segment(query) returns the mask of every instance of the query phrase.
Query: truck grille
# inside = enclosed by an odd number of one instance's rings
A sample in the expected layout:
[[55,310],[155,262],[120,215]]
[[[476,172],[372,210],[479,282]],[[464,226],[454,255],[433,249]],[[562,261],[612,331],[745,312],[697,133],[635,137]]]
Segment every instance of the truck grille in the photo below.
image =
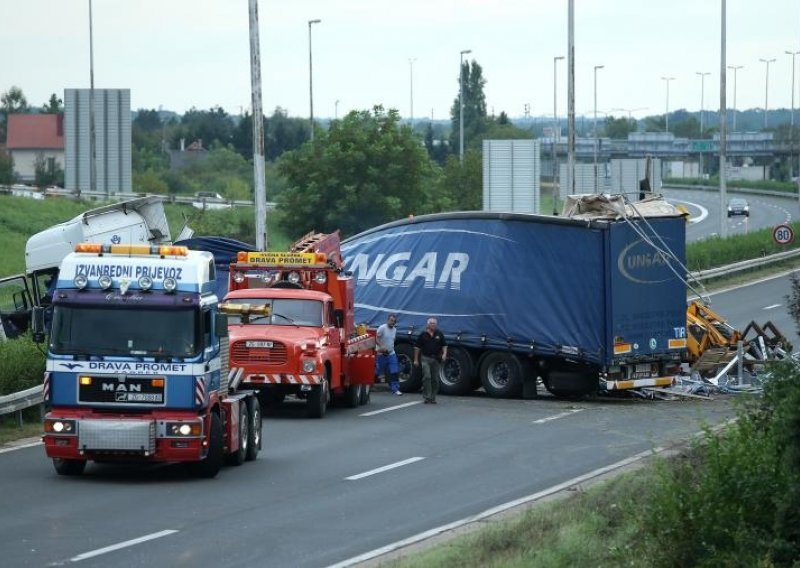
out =
[[273,342],[273,347],[269,348],[255,347],[247,347],[244,341],[239,341],[234,344],[231,352],[231,364],[236,364],[259,363],[270,365],[284,365],[287,361],[287,350],[285,344]]
[[84,450],[95,451],[123,451],[140,452],[151,455],[155,448],[155,423],[151,420],[118,420],[104,419],[98,420],[84,419],[79,422],[79,447]]

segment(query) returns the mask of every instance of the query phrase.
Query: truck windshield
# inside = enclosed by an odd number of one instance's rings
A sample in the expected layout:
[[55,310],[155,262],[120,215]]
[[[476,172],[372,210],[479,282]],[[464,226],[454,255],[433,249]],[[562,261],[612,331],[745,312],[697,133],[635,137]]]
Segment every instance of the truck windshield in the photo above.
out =
[[54,311],[49,347],[52,352],[58,354],[89,355],[137,355],[159,357],[192,357],[202,349],[198,311],[190,310],[123,309],[111,309],[104,307],[70,306],[58,305]]
[[[321,301],[296,299],[235,298],[227,301],[230,303],[271,306],[271,316],[250,316],[249,323],[263,325],[306,326],[321,327],[323,322],[323,307]],[[228,315],[228,324],[242,324],[242,318],[237,315]]]

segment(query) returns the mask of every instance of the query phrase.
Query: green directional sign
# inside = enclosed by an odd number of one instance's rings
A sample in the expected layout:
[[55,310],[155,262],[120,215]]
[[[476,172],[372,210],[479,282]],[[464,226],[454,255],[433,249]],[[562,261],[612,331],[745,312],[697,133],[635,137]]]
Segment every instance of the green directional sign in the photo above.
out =
[[690,140],[690,152],[711,152],[715,150],[713,140]]

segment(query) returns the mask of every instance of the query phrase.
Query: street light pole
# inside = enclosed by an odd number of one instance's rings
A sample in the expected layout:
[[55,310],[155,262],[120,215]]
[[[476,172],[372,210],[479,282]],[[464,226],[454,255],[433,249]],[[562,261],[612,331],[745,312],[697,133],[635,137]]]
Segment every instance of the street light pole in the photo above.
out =
[[[701,77],[701,100],[700,123],[700,138],[702,139],[704,136],[704,80],[705,76],[710,75],[710,72],[697,72],[695,73]],[[704,157],[701,149],[699,156],[699,171],[701,178],[704,173]]]
[[765,96],[764,119],[764,129],[766,129],[768,125],[768,97],[769,75],[769,67],[770,63],[775,62],[775,58],[770,59],[766,59],[760,58],[759,61],[766,64],[765,85]]
[[335,101],[335,120],[338,120],[338,106],[340,101],[341,100],[337,99]]
[[314,124],[313,101],[313,78],[312,55],[312,31],[311,33],[312,24],[316,24],[322,21],[319,19],[308,20],[308,34],[309,56],[309,87],[310,109],[310,138],[313,142],[314,136]]
[[413,94],[413,64],[416,60],[416,58],[409,58],[408,63],[409,61],[410,86],[410,124],[413,133],[414,123],[414,117]]
[[675,79],[674,77],[661,77],[661,79],[665,81],[666,85],[666,101],[665,124],[665,132],[669,132],[668,123],[669,125],[669,82]]
[[791,105],[790,140],[791,144],[790,157],[790,179],[795,177],[794,174],[794,142],[795,136],[794,132],[795,86],[795,56],[800,54],[800,51],[787,51],[784,52],[792,57],[792,72],[791,79],[792,83],[791,90]]
[[[89,28],[90,50],[90,94],[89,98],[90,128],[90,181],[89,188],[92,193],[97,192],[96,149],[96,135],[95,112],[94,72],[93,65],[93,29],[92,0],[89,0]],[[78,184],[78,195],[80,195],[80,184]],[[109,189],[106,184],[106,191]]]
[[552,153],[553,177],[553,215],[557,215],[558,211],[557,206],[560,195],[559,183],[559,175],[557,159],[557,153],[556,146],[560,138],[560,130],[558,125],[557,110],[557,62],[564,59],[564,56],[554,56],[554,121],[553,130]]
[[464,76],[463,63],[463,56],[472,52],[469,49],[460,51],[460,85],[459,98],[460,114],[459,112],[460,120],[460,127],[459,138],[460,142],[459,151],[459,160],[463,165],[464,149],[464,129],[463,112],[464,108],[463,93],[463,80]]
[[598,160],[597,156],[598,152],[597,125],[597,71],[604,68],[604,65],[596,65],[594,68],[594,113],[593,136],[594,172],[594,191],[596,195],[598,192]]
[[732,131],[735,132],[736,130],[736,125],[737,93],[737,70],[743,68],[743,65],[736,66],[727,66],[727,68],[733,70],[734,83],[733,92],[733,108],[732,127]]

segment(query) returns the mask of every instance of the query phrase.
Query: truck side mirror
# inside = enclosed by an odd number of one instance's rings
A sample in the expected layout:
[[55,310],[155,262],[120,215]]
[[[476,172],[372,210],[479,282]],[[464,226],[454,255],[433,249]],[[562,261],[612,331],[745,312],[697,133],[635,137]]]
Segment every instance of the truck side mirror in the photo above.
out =
[[334,312],[334,317],[336,324],[337,327],[342,328],[344,324],[344,311],[341,309],[335,309]]
[[43,343],[45,338],[45,308],[41,306],[36,306],[32,308],[31,325],[33,342],[39,343]]
[[218,312],[217,312],[215,316],[215,333],[218,338],[223,338],[228,337],[228,321],[226,316]]

